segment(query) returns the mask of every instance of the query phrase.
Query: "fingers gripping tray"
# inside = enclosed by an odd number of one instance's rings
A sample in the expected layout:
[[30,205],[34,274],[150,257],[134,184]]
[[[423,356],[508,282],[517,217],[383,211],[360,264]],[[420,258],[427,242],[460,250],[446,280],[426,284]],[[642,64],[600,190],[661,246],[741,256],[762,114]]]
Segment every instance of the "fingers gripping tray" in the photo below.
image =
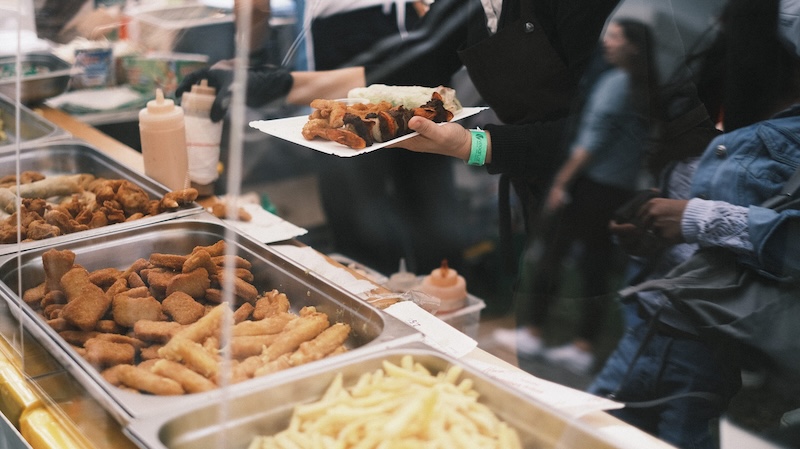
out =
[[[172,408],[190,409],[192,404],[202,403],[257,384],[295,377],[337,358],[350,358],[361,352],[379,351],[420,337],[418,332],[264,245],[250,239],[209,214],[203,213],[38,249],[0,257],[0,291],[29,330],[121,423]],[[40,292],[57,276],[60,284],[41,297]],[[199,314],[190,320],[186,317],[199,307]],[[96,320],[86,323],[85,317],[94,313]],[[204,266],[184,271],[191,264]],[[99,312],[94,305],[106,303]],[[111,279],[99,280],[110,273]]]

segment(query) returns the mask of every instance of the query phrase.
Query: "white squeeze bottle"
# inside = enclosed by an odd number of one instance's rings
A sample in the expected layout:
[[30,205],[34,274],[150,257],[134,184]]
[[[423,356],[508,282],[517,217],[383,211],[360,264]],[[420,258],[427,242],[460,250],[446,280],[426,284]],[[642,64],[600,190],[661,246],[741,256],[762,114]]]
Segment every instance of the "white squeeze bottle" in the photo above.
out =
[[185,126],[189,176],[192,187],[197,189],[200,196],[209,196],[214,194],[214,183],[219,176],[218,167],[220,152],[220,141],[222,133],[222,122],[213,123],[210,118],[210,111],[216,96],[216,89],[207,85],[207,80],[203,79],[200,83],[192,86],[191,90],[182,94],[181,103],[185,116]]
[[143,160],[146,175],[163,184],[172,191],[187,188],[189,184],[184,115],[183,109],[175,104],[173,100],[164,98],[163,91],[159,87],[156,91],[156,98],[148,102],[146,107],[139,112],[139,123]]

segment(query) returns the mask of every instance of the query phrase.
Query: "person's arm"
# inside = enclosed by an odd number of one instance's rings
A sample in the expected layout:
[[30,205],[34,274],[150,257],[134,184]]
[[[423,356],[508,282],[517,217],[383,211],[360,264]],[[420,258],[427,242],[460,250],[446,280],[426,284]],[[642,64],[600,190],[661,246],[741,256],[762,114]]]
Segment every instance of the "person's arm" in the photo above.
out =
[[581,146],[573,149],[568,160],[558,171],[555,176],[545,204],[547,210],[553,211],[562,207],[569,201],[568,190],[570,185],[591,159],[591,153]]
[[319,98],[333,99],[346,98],[349,90],[358,87],[365,87],[365,76],[364,67],[359,66],[327,71],[307,72],[292,72],[293,84],[286,98],[287,103],[299,105],[308,105],[313,100]]

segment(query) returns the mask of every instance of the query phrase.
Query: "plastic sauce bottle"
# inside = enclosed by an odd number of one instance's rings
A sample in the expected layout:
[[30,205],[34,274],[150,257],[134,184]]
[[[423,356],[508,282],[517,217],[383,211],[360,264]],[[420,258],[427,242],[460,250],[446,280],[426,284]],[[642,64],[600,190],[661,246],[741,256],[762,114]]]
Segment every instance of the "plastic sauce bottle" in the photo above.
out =
[[148,102],[146,107],[139,112],[139,126],[145,174],[174,191],[187,188],[189,184],[184,115],[183,109],[175,104],[173,100],[164,98],[163,90],[157,89],[155,99]]
[[219,176],[218,167],[220,151],[220,142],[222,131],[222,122],[214,123],[209,117],[211,108],[216,96],[216,89],[207,85],[207,80],[203,79],[200,83],[192,86],[191,91],[182,94],[181,103],[185,116],[185,126],[189,176],[192,187],[197,189],[200,196],[209,196],[214,194],[214,183]]

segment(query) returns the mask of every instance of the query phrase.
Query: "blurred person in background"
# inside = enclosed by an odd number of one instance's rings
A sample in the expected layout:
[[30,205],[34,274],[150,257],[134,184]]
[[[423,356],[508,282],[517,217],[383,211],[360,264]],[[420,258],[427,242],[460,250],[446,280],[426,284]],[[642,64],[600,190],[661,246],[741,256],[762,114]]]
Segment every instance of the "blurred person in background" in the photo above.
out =
[[543,211],[546,228],[541,238],[543,253],[536,263],[530,300],[530,310],[527,315],[520,315],[517,330],[497,329],[493,336],[499,343],[512,348],[517,345],[518,354],[530,357],[539,355],[544,348],[543,335],[551,307],[560,293],[565,259],[577,242],[581,244],[577,258],[581,310],[576,337],[572,343],[545,351],[545,359],[581,374],[587,374],[593,366],[592,345],[605,324],[614,269],[613,254],[615,249],[607,226],[615,210],[632,196],[639,180],[644,157],[647,150],[650,124],[659,118],[658,81],[653,52],[654,44],[652,33],[648,26],[638,21],[625,18],[616,18],[610,23],[603,40],[604,59],[612,67],[603,72],[595,83],[582,115],[576,139],[571,147],[570,156],[557,172],[549,191]]
[[[706,124],[702,133],[710,141],[698,162],[690,157],[676,164],[667,179],[671,192],[664,192],[663,198],[653,198],[636,209],[632,223],[612,222],[611,228],[625,247],[642,256],[642,271],[630,283],[659,278],[690,257],[699,248],[724,248],[735,253],[739,262],[753,267],[766,277],[796,280],[800,275],[798,252],[800,211],[793,209],[778,211],[758,206],[778,193],[800,164],[800,38],[800,2],[793,0],[729,0],[721,17],[721,34],[705,56],[713,78],[697,85],[715,86],[722,95],[708,95],[721,100],[723,134],[715,137]],[[631,319],[626,332],[589,389],[594,394],[610,397],[626,405],[612,414],[680,448],[718,448],[716,426],[741,386],[741,344],[704,341],[691,321],[674,307],[663,293],[651,289],[623,297]],[[658,239],[659,252],[639,254],[640,241],[645,237]],[[687,189],[685,177],[693,176]]]

